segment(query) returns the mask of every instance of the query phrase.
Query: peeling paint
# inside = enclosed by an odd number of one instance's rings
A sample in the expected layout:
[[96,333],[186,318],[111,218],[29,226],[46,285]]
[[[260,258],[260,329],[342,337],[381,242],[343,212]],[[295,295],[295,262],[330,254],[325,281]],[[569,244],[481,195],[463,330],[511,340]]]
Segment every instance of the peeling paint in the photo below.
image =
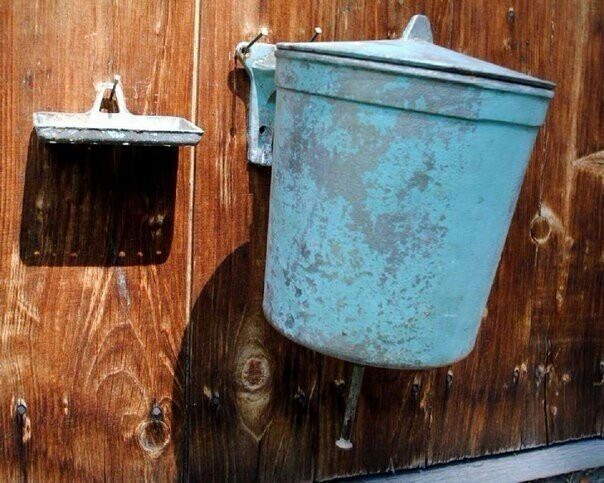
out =
[[552,92],[527,86],[502,87],[500,81],[475,79],[443,72],[436,74],[400,66],[379,66],[368,61],[322,56],[306,52],[284,51],[277,47],[277,94],[264,307],[267,318],[283,335],[320,352],[361,364],[402,368],[421,368],[447,365],[464,357],[472,350],[538,128],[544,117]]

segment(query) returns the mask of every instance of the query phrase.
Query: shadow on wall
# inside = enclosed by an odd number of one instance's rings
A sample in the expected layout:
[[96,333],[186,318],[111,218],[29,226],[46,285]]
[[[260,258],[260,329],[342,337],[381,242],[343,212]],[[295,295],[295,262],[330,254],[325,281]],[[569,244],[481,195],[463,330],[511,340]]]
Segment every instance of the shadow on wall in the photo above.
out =
[[[190,475],[209,476],[211,480],[229,474],[226,462],[230,452],[226,449],[229,444],[242,444],[246,438],[233,434],[238,417],[235,405],[235,382],[232,377],[235,354],[234,348],[239,327],[246,314],[249,295],[249,244],[237,249],[224,260],[204,287],[193,308],[187,328],[183,337],[177,365],[178,373],[185,376],[187,387],[182,387],[182,381],[175,380],[173,400],[180,401],[184,410],[175,424],[185,433],[175,440],[183,442],[184,448],[176,448],[177,464],[181,479],[186,481]],[[224,454],[206,454],[211,447],[223,448]],[[214,469],[214,478],[206,474],[209,469]],[[181,400],[183,396],[188,399],[188,404]],[[214,440],[210,443],[207,438]]]
[[158,146],[126,146],[59,144],[48,144],[39,139],[34,130],[30,135],[22,209],[20,237],[20,257],[23,263],[30,266],[116,266],[161,264],[167,259],[172,244],[178,158],[178,148]]
[[258,274],[255,270],[252,243],[246,243],[235,250],[222,262],[203,289],[194,306],[181,345],[173,388],[173,440],[179,481],[249,481],[252,475],[262,475],[274,481],[286,481],[292,474],[301,475],[301,480],[311,479],[313,450],[318,425],[309,423],[318,419],[318,394],[313,389],[318,385],[317,354],[284,338],[264,319],[259,295],[254,282]]
[[[270,470],[272,480],[281,481],[294,474],[301,474],[301,479],[309,479],[311,474],[301,473],[312,467],[313,452],[310,446],[314,440],[315,425],[308,424],[311,413],[316,415],[318,398],[313,390],[317,383],[317,354],[299,346],[281,336],[265,319],[262,312],[262,302],[271,169],[247,165],[251,205],[251,220],[244,209],[236,210],[224,224],[249,223],[249,240],[229,253],[217,267],[195,300],[187,327],[181,342],[173,388],[175,452],[180,481],[247,481],[253,476]],[[233,72],[230,78],[237,90],[237,77]],[[220,237],[222,232],[218,231],[213,235]],[[246,163],[241,157],[238,162]]]

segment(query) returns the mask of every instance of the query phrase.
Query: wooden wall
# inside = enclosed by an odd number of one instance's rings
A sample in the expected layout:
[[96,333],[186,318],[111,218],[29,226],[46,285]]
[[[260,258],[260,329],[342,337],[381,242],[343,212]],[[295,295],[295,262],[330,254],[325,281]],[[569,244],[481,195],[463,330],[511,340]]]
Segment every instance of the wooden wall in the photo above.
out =
[[[110,480],[273,481],[327,479],[337,476],[382,472],[531,447],[604,433],[604,162],[602,134],[603,4],[598,0],[157,0],[0,0],[0,461],[0,480]],[[308,40],[315,25],[323,28],[322,40],[395,38],[415,12],[429,15],[438,44],[557,82],[556,96],[536,145],[474,353],[458,364],[429,372],[367,369],[351,452],[335,449],[351,366],[298,347],[278,335],[263,319],[261,305],[270,169],[247,165],[245,127],[248,81],[233,55],[235,45],[268,25],[271,41]],[[197,149],[45,146],[33,134],[31,114],[39,110],[85,111],[92,104],[95,83],[109,79],[121,73],[129,107],[135,113],[180,115],[194,120],[207,131]]]

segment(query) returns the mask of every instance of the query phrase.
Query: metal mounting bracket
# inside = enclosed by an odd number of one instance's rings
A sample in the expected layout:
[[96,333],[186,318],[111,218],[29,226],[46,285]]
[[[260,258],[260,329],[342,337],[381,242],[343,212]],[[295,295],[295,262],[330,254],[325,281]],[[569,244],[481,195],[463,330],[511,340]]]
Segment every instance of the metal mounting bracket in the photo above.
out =
[[273,142],[273,127],[274,123],[276,90],[274,77],[276,61],[274,53],[276,48],[275,44],[257,43],[251,46],[249,42],[242,42],[237,45],[236,55],[243,65],[250,79],[250,87],[248,105],[248,125],[247,129],[248,151],[248,162],[264,166],[271,166],[272,162]]

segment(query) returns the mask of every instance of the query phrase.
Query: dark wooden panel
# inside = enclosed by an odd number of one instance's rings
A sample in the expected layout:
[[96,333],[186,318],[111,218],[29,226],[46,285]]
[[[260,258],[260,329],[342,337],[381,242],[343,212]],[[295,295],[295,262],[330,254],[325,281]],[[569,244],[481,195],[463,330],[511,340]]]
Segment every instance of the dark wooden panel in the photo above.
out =
[[[576,149],[577,138],[586,143],[583,153],[601,149],[601,90],[589,86],[601,84],[602,65],[593,52],[600,51],[601,7],[594,2],[515,2],[510,5],[490,1],[481,7],[473,2],[470,12],[460,10],[460,22],[474,18],[474,23],[461,27],[452,44],[457,48],[510,67],[555,81],[558,86],[546,123],[538,138],[489,302],[487,312],[476,348],[469,358],[452,368],[455,382],[449,391],[442,382],[435,384],[443,392],[435,394],[431,463],[529,447],[598,433],[597,417],[601,402],[601,391],[593,386],[601,357],[603,312],[599,301],[604,293],[597,279],[602,267],[592,258],[586,268],[570,265],[572,258],[569,241],[569,204],[578,203],[578,213],[585,213],[585,206],[597,203],[588,190],[572,189],[571,150]],[[589,280],[590,288],[574,289],[574,299],[564,302],[569,280]],[[556,435],[556,418],[566,427]],[[480,39],[480,24],[484,24],[485,39]],[[582,228],[575,228],[575,237],[580,239]],[[463,46],[464,39],[472,43],[472,47]],[[439,378],[444,381],[446,372],[442,370]],[[459,378],[464,387],[455,386]],[[564,412],[557,405],[566,405]]]
[[[176,474],[177,454],[181,451],[183,386],[177,363],[178,348],[186,320],[189,169],[190,154],[169,149],[43,146],[32,133],[32,113],[37,110],[85,111],[91,107],[95,84],[121,73],[129,108],[136,113],[190,115],[193,30],[193,2],[135,2],[130,0],[118,2],[1,2],[0,64],[2,85],[0,172],[0,392],[1,410],[0,480],[28,479],[33,481],[166,479]],[[163,421],[151,421],[150,410],[155,403],[163,409]]]
[[[531,337],[535,251],[529,230],[539,198],[539,180],[543,167],[543,137],[539,136],[526,175],[474,351],[468,358],[450,368],[440,369],[435,388],[433,425],[430,441],[430,464],[462,458],[513,450],[545,443],[545,432],[542,380],[534,379],[536,348],[530,344]],[[453,47],[474,56],[540,77],[549,78],[547,55],[550,38],[547,2],[485,2],[462,3],[456,13],[453,34]],[[453,381],[447,385],[446,377],[449,370]]]
[[193,276],[193,308],[187,331],[189,346],[181,351],[181,359],[189,362],[188,420],[189,442],[185,477],[195,481],[308,480],[313,476],[313,446],[315,438],[318,397],[318,360],[316,355],[282,338],[264,321],[261,308],[269,193],[270,169],[247,165],[246,156],[246,106],[249,84],[245,73],[233,56],[238,41],[252,38],[263,25],[270,28],[270,41],[306,39],[326,11],[326,5],[299,1],[245,2],[222,0],[202,3],[200,15],[199,120],[208,131],[196,162]]
[[601,434],[604,409],[604,286],[604,217],[600,216],[604,211],[604,152],[601,151],[573,163],[571,167],[573,173],[569,196],[570,210],[561,267],[566,270],[566,277],[556,288],[557,295],[563,290],[563,295],[557,297],[559,314],[551,320],[549,335],[550,349],[547,370],[547,419],[550,442],[555,442]]
[[600,154],[577,161],[604,148],[602,116],[603,112],[602,67],[604,3],[597,1],[556,3],[553,17],[554,32],[550,55],[552,78],[559,86],[548,123],[546,163],[542,178],[543,189],[540,201],[541,229],[543,233],[538,243],[537,272],[535,283],[539,304],[534,316],[537,329],[533,333],[545,352],[546,390],[545,394],[548,437],[549,443],[598,434],[602,429],[597,417],[604,404],[604,388],[597,386],[602,377],[600,367],[604,352],[604,312],[602,301],[604,297],[602,249],[604,245],[602,199],[603,180]]
[[[195,265],[194,296],[197,300],[189,326],[191,341],[191,452],[189,456],[190,476],[227,475],[239,480],[259,464],[258,478],[263,479],[285,474],[289,478],[311,478],[313,469],[312,448],[317,435],[318,370],[324,359],[288,342],[270,329],[259,315],[263,275],[268,187],[268,170],[245,165],[245,101],[247,97],[247,79],[233,60],[232,51],[238,40],[252,37],[261,25],[271,28],[271,41],[302,40],[311,36],[314,25],[323,27],[323,40],[399,37],[405,22],[414,12],[414,6],[402,6],[397,2],[287,2],[249,3],[243,8],[225,2],[202,7],[202,50],[214,53],[200,64],[200,118],[208,129],[204,154],[196,169],[196,206],[201,207],[195,215]],[[266,360],[267,384],[272,386],[261,408],[250,412],[257,404],[242,384],[246,372],[239,372],[255,359]],[[208,405],[215,392],[225,395],[219,399],[228,422],[223,422],[219,413]],[[292,414],[298,414],[301,399],[311,411],[296,417],[297,423],[292,426]],[[437,24],[450,9],[447,3],[434,11]],[[340,418],[330,403],[322,411],[322,417]],[[289,353],[285,367],[275,353]],[[201,431],[211,433],[218,433],[215,438],[202,438]],[[336,434],[326,432],[332,446]],[[256,355],[258,339],[262,348],[261,355]],[[250,426],[257,426],[264,431],[249,431]],[[229,24],[229,31],[221,31],[221,25]],[[283,454],[294,452],[284,463]],[[249,331],[258,334],[250,340]]]
[[[463,362],[436,371],[404,372],[370,369],[366,374],[352,451],[344,453],[333,446],[341,425],[350,366],[294,347],[267,327],[260,314],[268,188],[266,170],[245,165],[245,107],[247,80],[232,58],[232,47],[243,38],[251,38],[261,25],[271,28],[271,41],[306,39],[315,23],[323,27],[325,40],[397,37],[411,14],[423,12],[430,16],[438,43],[521,71],[567,83],[567,73],[557,78],[552,44],[569,40],[555,29],[561,15],[567,17],[568,32],[580,31],[585,10],[559,10],[551,2],[485,1],[463,3],[427,1],[405,2],[268,2],[247,4],[243,9],[226,2],[202,7],[202,50],[214,53],[200,64],[200,117],[208,128],[207,151],[201,155],[196,172],[195,259],[193,300],[197,300],[189,326],[191,362],[191,409],[190,476],[226,475],[239,480],[255,471],[255,478],[325,478],[416,466],[540,445],[547,443],[546,398],[547,347],[549,339],[540,320],[543,292],[538,283],[539,220],[535,223],[550,158],[566,141],[560,134],[550,135],[552,123],[561,123],[555,103],[542,135],[538,138],[474,353]],[[296,388],[311,396],[297,426],[290,423],[297,399],[290,394]],[[249,390],[250,364],[257,369],[262,388]],[[283,462],[297,437],[297,456]],[[573,395],[572,401],[579,401],[587,395],[582,388]],[[314,445],[314,458],[303,453]]]
[[[321,381],[321,395],[316,478],[323,479],[334,477],[391,471],[397,468],[421,466],[425,464],[430,429],[432,398],[435,371],[396,371],[384,369],[368,368],[365,373],[353,438],[354,447],[348,451],[343,451],[334,445],[341,429],[352,366],[325,356]],[[337,40],[399,38],[408,20],[416,13],[424,13],[429,16],[437,44],[450,46],[454,7],[453,2],[446,1],[380,2],[338,2],[336,14]]]

